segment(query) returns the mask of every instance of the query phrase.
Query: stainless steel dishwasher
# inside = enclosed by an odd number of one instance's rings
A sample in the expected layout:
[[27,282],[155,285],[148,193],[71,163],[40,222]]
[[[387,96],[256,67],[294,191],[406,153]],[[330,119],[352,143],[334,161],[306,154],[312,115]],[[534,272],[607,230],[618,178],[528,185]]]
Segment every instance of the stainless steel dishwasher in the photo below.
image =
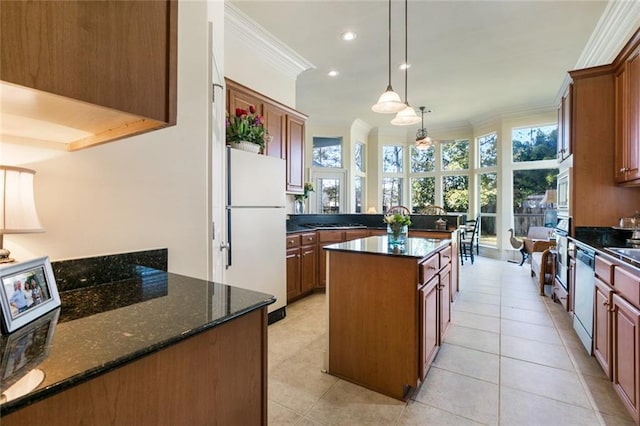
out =
[[573,326],[585,348],[590,355],[592,354],[593,318],[594,305],[595,279],[594,271],[595,263],[595,252],[582,246],[576,246],[576,265],[575,278],[574,301],[574,309]]

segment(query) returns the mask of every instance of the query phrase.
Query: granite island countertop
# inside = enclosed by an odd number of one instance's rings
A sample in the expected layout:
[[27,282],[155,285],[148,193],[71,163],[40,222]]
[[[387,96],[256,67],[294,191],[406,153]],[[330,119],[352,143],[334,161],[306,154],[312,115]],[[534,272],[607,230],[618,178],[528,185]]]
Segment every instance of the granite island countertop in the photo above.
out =
[[4,392],[29,371],[36,368],[44,373],[44,379],[33,391],[5,402],[0,401],[0,417],[14,411],[152,353],[274,302],[275,296],[144,267],[136,266],[128,280],[69,291],[61,291],[61,307],[9,335],[0,338],[0,389]]
[[388,240],[387,236],[372,236],[364,238],[329,245],[324,247],[325,250],[363,253],[388,256],[409,257],[420,259],[426,258],[448,246],[452,241],[449,239],[416,238],[412,237],[407,238],[405,245],[403,249],[393,248],[388,247]]

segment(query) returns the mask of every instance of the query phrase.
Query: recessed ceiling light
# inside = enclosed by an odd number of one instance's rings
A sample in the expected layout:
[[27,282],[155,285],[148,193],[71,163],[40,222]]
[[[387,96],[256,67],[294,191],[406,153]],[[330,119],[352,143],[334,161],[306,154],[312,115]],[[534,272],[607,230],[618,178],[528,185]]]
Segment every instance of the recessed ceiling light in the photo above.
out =
[[339,75],[339,72],[336,70],[331,70],[328,72],[328,76],[333,77],[335,77]]
[[401,70],[403,70],[411,68],[411,64],[406,64],[404,63],[399,66],[400,71]]
[[342,40],[347,41],[351,41],[357,38],[357,34],[355,32],[349,31],[347,31],[341,34],[341,36]]

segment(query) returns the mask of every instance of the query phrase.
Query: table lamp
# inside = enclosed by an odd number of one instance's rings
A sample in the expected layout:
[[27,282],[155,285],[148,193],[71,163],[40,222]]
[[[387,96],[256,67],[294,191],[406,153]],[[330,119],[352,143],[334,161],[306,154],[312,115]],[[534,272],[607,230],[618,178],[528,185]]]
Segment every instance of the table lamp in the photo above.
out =
[[37,215],[34,198],[33,184],[35,171],[28,169],[19,167],[0,165],[0,264],[16,261],[10,257],[10,251],[3,248],[3,240],[4,234],[18,234],[27,233],[44,232]]

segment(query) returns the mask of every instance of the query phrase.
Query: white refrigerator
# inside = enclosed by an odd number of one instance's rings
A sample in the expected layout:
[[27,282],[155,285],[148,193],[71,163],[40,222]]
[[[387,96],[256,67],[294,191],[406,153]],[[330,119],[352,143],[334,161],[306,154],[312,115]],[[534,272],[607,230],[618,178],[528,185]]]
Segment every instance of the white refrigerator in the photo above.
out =
[[286,302],[286,257],[285,168],[285,160],[229,148],[227,154],[226,236],[227,234],[226,265],[223,274],[225,284],[258,291],[277,296],[277,301],[268,308],[269,313],[282,310],[273,315],[282,316]]

